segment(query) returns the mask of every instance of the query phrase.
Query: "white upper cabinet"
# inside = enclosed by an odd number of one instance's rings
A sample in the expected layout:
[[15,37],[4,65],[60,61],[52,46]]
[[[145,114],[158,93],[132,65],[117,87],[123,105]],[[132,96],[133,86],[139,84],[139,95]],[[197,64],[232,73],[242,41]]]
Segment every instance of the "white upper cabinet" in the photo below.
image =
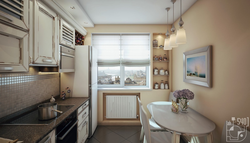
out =
[[34,12],[33,17],[34,23],[33,27],[34,27],[33,56],[33,64],[57,65],[58,65],[58,46],[59,48],[58,39],[58,31],[59,27],[57,14],[50,9],[46,6],[39,0],[35,0],[34,3]]
[[11,27],[0,23],[0,68],[0,72],[27,72],[29,67],[28,58],[28,33],[25,32]]
[[60,21],[60,44],[62,44],[66,46],[70,47],[74,49],[75,47],[75,29],[67,23],[62,19]]
[[20,30],[24,31],[28,31],[28,4],[29,0],[0,0],[0,22]]

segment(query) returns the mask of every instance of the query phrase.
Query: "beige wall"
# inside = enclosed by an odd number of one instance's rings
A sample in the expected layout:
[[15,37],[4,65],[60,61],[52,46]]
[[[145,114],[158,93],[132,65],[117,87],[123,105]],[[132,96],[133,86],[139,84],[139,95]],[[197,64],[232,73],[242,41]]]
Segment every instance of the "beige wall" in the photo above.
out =
[[[85,28],[88,32],[88,34],[85,38],[85,45],[91,45],[91,34],[94,33],[143,33],[150,33],[151,35],[151,42],[153,39],[153,33],[165,33],[167,30],[167,28],[170,29],[170,25],[95,25],[95,27],[91,28]],[[99,91],[98,94],[98,124],[109,124],[109,122],[104,122],[103,119],[103,93],[136,93],[140,92],[141,94],[141,100],[144,107],[147,111],[146,107],[147,104],[154,101],[167,101],[170,90],[162,91],[164,90],[157,90],[159,91],[153,90],[144,90],[134,91],[123,90],[117,91],[111,90],[113,91]],[[113,122],[113,124],[117,124],[118,123]],[[152,48],[152,43],[151,45],[151,50]],[[151,67],[151,72],[152,70],[152,66]],[[152,81],[152,76],[151,75],[151,79]],[[151,88],[152,86],[152,82],[151,83]],[[147,110],[148,114],[149,117],[149,113]],[[152,58],[152,54],[151,52],[151,56]],[[121,122],[118,124],[122,124]],[[152,64],[152,60],[151,63]]]
[[[182,89],[186,88],[192,90],[195,94],[195,99],[190,102],[190,106],[216,123],[217,127],[215,133],[215,142],[220,142],[220,138],[224,122],[231,119],[232,116],[237,117],[250,117],[250,103],[249,105],[250,97],[249,91],[250,87],[250,65],[249,61],[250,47],[250,0],[199,0],[184,14],[183,19],[185,23],[184,27],[186,30],[188,43],[184,45],[181,45],[172,51],[173,63],[173,90]],[[213,45],[212,52],[212,88],[208,88],[183,82],[183,59],[182,61],[183,52],[203,47],[209,45]],[[175,24],[178,29],[177,21]]]

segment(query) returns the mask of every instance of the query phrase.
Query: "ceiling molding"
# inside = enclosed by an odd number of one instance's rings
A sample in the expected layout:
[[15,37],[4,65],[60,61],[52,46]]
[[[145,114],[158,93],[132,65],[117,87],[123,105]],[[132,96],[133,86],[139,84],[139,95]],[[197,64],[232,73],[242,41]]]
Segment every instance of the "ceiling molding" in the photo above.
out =
[[89,16],[88,14],[84,9],[80,3],[79,0],[75,0],[78,5],[83,13],[85,14],[88,19],[88,20],[92,26],[93,28],[94,26],[94,24],[92,20]]

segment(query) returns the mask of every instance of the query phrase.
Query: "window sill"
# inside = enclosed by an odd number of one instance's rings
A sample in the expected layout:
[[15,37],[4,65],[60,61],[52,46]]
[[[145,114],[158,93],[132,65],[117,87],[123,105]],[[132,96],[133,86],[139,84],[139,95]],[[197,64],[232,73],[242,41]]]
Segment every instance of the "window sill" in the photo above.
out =
[[116,91],[120,90],[118,91],[127,90],[125,91],[131,90],[131,91],[135,90],[139,91],[137,90],[153,90],[149,88],[98,88],[98,91],[103,91],[112,90]]

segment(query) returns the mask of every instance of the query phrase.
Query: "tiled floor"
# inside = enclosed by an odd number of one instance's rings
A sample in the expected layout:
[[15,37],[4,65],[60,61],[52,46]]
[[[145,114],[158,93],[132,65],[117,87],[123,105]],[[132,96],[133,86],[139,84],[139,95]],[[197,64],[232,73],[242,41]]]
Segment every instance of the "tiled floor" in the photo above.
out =
[[141,126],[98,126],[96,131],[95,132],[93,136],[88,142],[89,143],[140,143],[139,139],[140,135]]

